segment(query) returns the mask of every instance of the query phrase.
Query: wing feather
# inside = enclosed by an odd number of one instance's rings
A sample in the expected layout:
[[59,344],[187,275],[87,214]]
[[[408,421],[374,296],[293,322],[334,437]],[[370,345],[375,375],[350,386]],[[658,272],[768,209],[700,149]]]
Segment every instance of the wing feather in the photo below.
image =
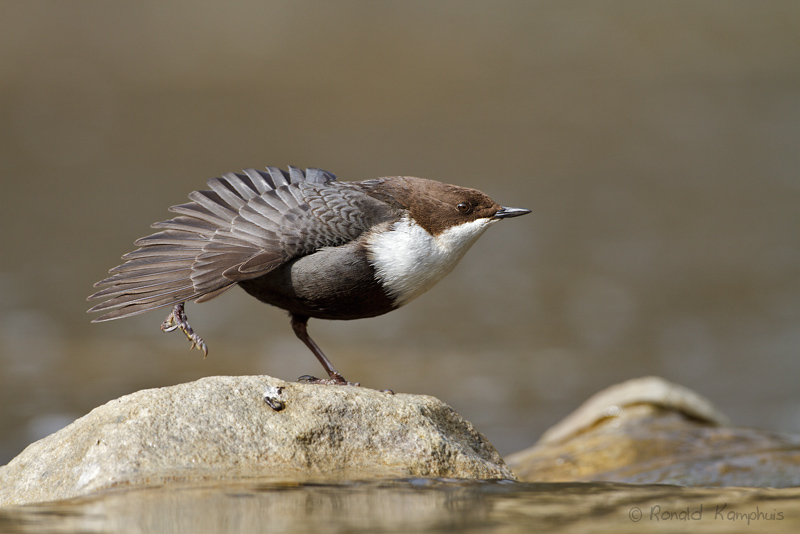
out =
[[286,172],[276,167],[267,167],[269,175],[268,184],[269,182],[273,190],[289,184],[288,175]]
[[[234,210],[238,212],[242,207],[246,205],[248,200],[254,196],[254,192],[248,187],[237,188],[232,184],[230,180],[224,180],[220,178],[214,178],[208,181],[208,184],[217,195],[229,206]],[[239,179],[234,181],[241,183]]]
[[[271,189],[271,185],[266,179],[263,172],[258,171],[254,169],[245,169],[244,175],[238,174],[234,175],[241,181],[241,183],[254,190],[259,195]],[[230,183],[239,190],[236,182],[229,179],[229,183]],[[243,196],[248,193],[245,191],[239,191]]]
[[106,312],[94,321],[112,320],[187,301],[205,302],[228,290],[239,281],[258,277],[299,256],[312,253],[322,247],[337,245],[356,238],[374,222],[345,213],[341,216],[335,211],[356,201],[364,204],[381,203],[345,183],[336,182],[336,176],[327,171],[289,167],[288,172],[269,166],[266,172],[248,168],[241,173],[227,173],[208,182],[210,190],[192,192],[189,196],[191,202],[171,207],[177,217],[151,225],[160,231],[136,241],[138,249],[123,256],[125,262],[109,271],[111,275],[94,285],[100,289],[88,299],[108,299],[88,310]]

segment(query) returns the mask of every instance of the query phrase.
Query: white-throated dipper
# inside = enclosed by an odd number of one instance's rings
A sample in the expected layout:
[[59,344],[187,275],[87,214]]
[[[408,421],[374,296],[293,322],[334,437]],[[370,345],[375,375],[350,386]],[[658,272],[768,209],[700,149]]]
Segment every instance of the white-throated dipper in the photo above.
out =
[[331,172],[290,167],[288,172],[270,166],[267,172],[251,169],[209,180],[210,191],[194,191],[188,196],[192,202],[169,208],[178,217],[151,225],[161,231],[134,242],[139,249],[123,256],[125,263],[110,270],[111,276],[94,285],[103,288],[88,299],[109,298],[88,311],[106,313],[92,322],[122,318],[173,305],[173,309],[161,326],[163,331],[182,330],[194,346],[208,353],[204,341],[191,329],[184,311],[185,301],[206,302],[237,284],[255,298],[288,311],[295,334],[313,352],[330,376],[325,380],[303,375],[302,382],[349,385],[307,333],[308,318],[343,320],[373,317],[392,311],[416,298],[449,273],[487,228],[499,220],[529,213],[529,209],[502,207],[480,191],[415,177],[395,176],[356,182],[339,182]]

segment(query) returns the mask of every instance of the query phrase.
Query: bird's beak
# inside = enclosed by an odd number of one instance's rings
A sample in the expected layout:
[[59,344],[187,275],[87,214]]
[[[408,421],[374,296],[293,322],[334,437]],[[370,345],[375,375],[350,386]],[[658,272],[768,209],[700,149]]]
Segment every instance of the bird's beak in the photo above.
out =
[[496,212],[493,218],[500,219],[520,216],[531,212],[531,210],[522,208],[505,207],[501,207],[501,209]]

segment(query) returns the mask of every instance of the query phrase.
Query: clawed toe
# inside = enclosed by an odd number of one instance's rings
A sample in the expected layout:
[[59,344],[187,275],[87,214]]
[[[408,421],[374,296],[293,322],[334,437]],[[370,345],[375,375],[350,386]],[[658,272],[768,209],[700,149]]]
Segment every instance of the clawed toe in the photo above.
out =
[[309,375],[303,375],[297,379],[298,382],[312,384],[323,385],[327,385],[360,386],[360,383],[355,383],[349,382],[340,375],[333,375],[327,379],[322,379]]
[[190,350],[197,348],[203,352],[205,358],[208,353],[207,346],[202,338],[194,332],[192,328],[189,324],[184,309],[184,303],[180,303],[175,305],[170,313],[161,325],[162,332],[171,332],[177,329],[181,330],[192,344]]
[[[322,385],[336,385],[361,387],[361,384],[357,382],[356,383],[350,382],[340,375],[336,374],[327,379],[323,379],[308,375],[300,376],[297,380],[298,382],[303,383]],[[387,389],[381,389],[380,392],[395,395],[394,391]]]

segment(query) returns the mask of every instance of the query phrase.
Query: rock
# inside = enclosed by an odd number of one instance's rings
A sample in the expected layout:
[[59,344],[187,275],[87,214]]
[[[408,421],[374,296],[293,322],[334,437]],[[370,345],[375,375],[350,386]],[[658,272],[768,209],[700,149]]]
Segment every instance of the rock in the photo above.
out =
[[715,425],[723,426],[731,424],[729,419],[712,405],[710,401],[689,389],[657,377],[644,377],[631,380],[609,387],[594,395],[568,416],[545,432],[538,442],[539,444],[563,442],[570,438],[590,429],[603,419],[623,416],[624,410],[636,406],[648,406],[681,413],[689,418]]
[[54,434],[31,445],[0,470],[0,506],[64,499],[112,487],[152,485],[193,480],[233,480],[251,477],[269,477],[275,480],[345,480],[416,476],[479,479],[515,479],[492,445],[454,410],[434,397],[386,393],[364,388],[287,383],[268,376],[254,377],[210,377],[191,383],[157,389],[145,390],[108,402]]
[[788,487],[800,485],[800,436],[783,435],[756,429],[729,427],[726,418],[705,399],[690,390],[658,378],[649,377],[626,382],[604,390],[591,398],[572,414],[546,432],[533,447],[509,456],[506,461],[521,480],[542,482],[601,481],[646,484],[659,483],[692,486],[715,486]]

